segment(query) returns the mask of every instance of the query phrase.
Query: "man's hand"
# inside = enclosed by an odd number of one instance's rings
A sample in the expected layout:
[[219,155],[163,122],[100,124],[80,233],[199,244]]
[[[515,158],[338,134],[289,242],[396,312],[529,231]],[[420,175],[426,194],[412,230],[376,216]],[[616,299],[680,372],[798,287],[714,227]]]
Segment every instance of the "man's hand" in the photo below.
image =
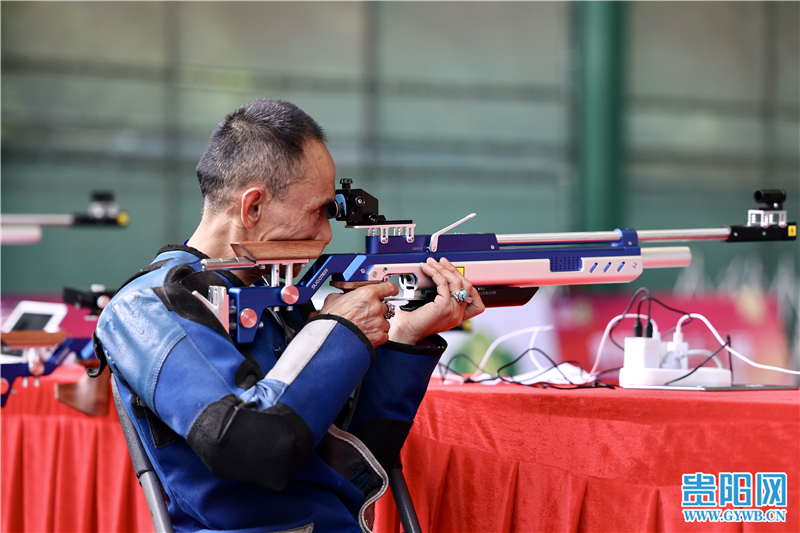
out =
[[349,320],[361,330],[375,347],[386,343],[389,339],[390,324],[384,317],[387,311],[387,304],[382,301],[383,298],[398,295],[399,287],[391,283],[381,283],[360,287],[344,294],[331,294],[326,298],[320,313],[336,315]]
[[[421,265],[422,271],[433,280],[437,287],[437,295],[433,301],[411,312],[399,311],[393,322],[388,339],[399,343],[414,345],[429,336],[440,332],[447,331],[484,311],[485,307],[478,293],[467,279],[446,259],[442,258],[438,263],[432,258],[428,258],[426,263]],[[457,301],[451,296],[451,292],[465,289],[472,299],[470,303]]]

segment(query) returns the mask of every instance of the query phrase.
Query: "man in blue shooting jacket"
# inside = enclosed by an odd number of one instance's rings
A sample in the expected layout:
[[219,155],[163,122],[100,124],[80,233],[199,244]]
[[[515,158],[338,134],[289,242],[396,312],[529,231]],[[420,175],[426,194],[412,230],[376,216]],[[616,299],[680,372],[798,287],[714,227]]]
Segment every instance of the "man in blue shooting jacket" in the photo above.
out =
[[[102,313],[96,332],[124,402],[165,490],[175,531],[304,532],[369,532],[372,504],[387,490],[387,472],[398,456],[445,343],[438,335],[485,309],[474,287],[447,260],[430,260],[421,268],[437,284],[437,299],[412,312],[399,312],[390,325],[382,299],[397,294],[399,288],[386,282],[327,297],[318,316],[309,319],[309,307],[265,313],[253,344],[237,346],[216,317],[191,293],[208,294],[208,286],[241,287],[260,282],[262,271],[202,272],[201,259],[232,256],[231,241],[332,240],[326,207],[335,197],[335,168],[321,128],[298,107],[284,101],[256,100],[230,113],[214,131],[196,170],[204,200],[202,222],[186,244],[163,247],[153,261],[125,284]],[[465,288],[471,298],[463,302],[450,295]]]

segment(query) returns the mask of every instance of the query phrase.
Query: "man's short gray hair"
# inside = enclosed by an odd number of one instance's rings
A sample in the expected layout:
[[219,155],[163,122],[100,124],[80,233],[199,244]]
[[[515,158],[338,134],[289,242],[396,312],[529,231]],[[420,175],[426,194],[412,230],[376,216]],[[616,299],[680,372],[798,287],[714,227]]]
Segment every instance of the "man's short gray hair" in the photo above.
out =
[[310,116],[293,104],[280,100],[261,99],[249,103],[228,114],[214,130],[204,153],[197,166],[197,174],[204,201],[204,208],[213,213],[221,211],[242,188],[255,183],[263,185],[275,198],[282,199],[288,189],[303,173],[302,163],[303,147],[310,140],[326,141],[325,132]]

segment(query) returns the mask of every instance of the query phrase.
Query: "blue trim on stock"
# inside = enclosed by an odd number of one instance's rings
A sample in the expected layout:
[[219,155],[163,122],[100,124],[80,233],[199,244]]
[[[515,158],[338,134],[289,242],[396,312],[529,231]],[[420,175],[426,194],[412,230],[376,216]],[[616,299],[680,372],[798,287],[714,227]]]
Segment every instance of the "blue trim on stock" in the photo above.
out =
[[[437,252],[449,252],[484,251],[499,250],[499,245],[495,234],[487,233],[471,233],[469,234],[446,234],[440,235],[437,241]],[[405,236],[389,236],[387,243],[381,243],[379,236],[365,236],[365,249],[367,254],[416,253],[426,252],[429,248],[432,235],[415,235],[413,242],[408,243]]]

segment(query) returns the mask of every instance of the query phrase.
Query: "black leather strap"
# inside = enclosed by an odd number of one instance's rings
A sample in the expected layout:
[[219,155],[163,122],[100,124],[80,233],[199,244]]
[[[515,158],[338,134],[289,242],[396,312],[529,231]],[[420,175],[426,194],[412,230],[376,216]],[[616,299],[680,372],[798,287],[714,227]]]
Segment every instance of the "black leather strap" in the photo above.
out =
[[[105,353],[102,347],[102,345],[95,331],[93,332],[92,339],[93,347],[96,358],[100,361],[100,366],[97,368],[87,368],[87,375],[91,378],[97,378],[108,365]],[[108,371],[111,371],[110,366]]]

